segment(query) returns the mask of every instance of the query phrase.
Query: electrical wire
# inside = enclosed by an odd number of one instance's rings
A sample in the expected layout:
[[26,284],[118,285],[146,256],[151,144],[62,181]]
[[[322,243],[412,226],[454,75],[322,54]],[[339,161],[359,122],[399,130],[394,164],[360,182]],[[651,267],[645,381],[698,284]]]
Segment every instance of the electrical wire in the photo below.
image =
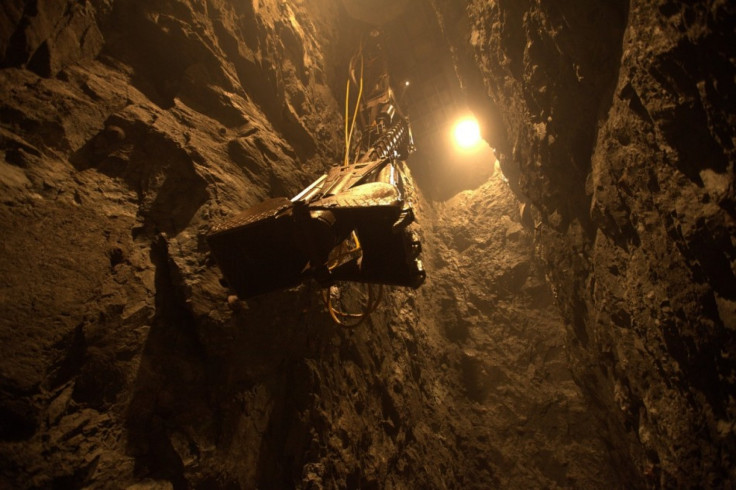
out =
[[[358,52],[351,60],[349,74],[346,84],[345,107],[345,125],[344,129],[345,144],[344,167],[348,167],[350,160],[350,147],[363,94],[364,76],[364,60],[361,43]],[[382,300],[383,290],[382,285],[378,284],[378,291],[374,292],[373,285],[366,283],[367,293],[367,300],[361,313],[349,313],[337,308],[333,304],[329,289],[322,290],[322,299],[332,319],[339,325],[351,328],[357,327],[376,309]],[[355,61],[360,60],[360,76],[358,82],[358,93],[353,114],[351,120],[349,107],[350,99],[351,76]],[[357,235],[354,230],[352,236],[354,247],[341,251],[328,267],[331,270],[339,265],[343,258],[361,252],[362,248]],[[356,148],[355,160],[357,161],[361,148]],[[356,83],[353,76],[353,83]]]
[[349,126],[349,97],[351,81],[349,76],[346,85],[345,114],[345,149],[344,166],[348,166],[349,160],[350,146],[353,133],[355,129],[355,124],[362,97],[363,89],[364,61],[361,45],[357,54],[351,61],[351,66],[356,58],[360,58],[360,71],[358,95],[352,120]]
[[[335,268],[343,263],[343,259],[358,254],[359,258],[362,254],[362,248],[357,233],[353,230],[350,237],[339,244],[333,251],[338,251],[337,252],[327,265],[329,271],[331,271]],[[352,238],[353,244],[352,248],[348,248],[350,245],[348,240]],[[333,255],[332,251],[330,255]]]
[[[383,289],[382,285],[377,285],[378,292],[374,292],[372,284],[366,283],[367,293],[368,298],[361,313],[351,313],[345,312],[333,306],[332,299],[328,289],[322,290],[322,299],[330,314],[334,322],[343,327],[354,328],[360,325],[372,313],[376,310],[382,299]],[[348,319],[356,320],[353,322],[347,323]]]

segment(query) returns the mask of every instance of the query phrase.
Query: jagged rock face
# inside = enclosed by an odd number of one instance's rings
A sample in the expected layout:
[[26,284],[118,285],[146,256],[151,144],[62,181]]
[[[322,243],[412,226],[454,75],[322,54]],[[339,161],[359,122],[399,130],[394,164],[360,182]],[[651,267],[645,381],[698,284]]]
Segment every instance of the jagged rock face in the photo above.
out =
[[575,376],[607,425],[614,463],[631,485],[671,487],[721,487],[734,483],[734,354],[734,304],[736,260],[734,245],[734,31],[736,8],[725,2],[684,3],[664,1],[534,3],[536,2],[469,2],[467,7],[434,2],[449,38],[454,42],[460,73],[486,124],[486,137],[498,152],[501,165],[521,199],[533,203],[537,242],[566,321]]
[[[267,481],[278,468],[253,464],[272,404],[265,388],[254,388],[247,374],[229,375],[228,368],[240,364],[247,351],[231,358],[224,348],[249,349],[232,341],[236,320],[225,307],[216,269],[206,256],[203,235],[213,219],[235,212],[270,195],[293,195],[332,160],[339,127],[336,104],[328,87],[331,65],[322,59],[338,39],[331,27],[340,23],[327,4],[322,12],[277,2],[35,2],[3,3],[2,16],[2,196],[2,358],[0,369],[0,407],[4,487],[121,486],[146,479],[167,481],[178,487],[191,484],[253,487],[259,479]],[[251,414],[248,395],[265,416],[241,430],[258,443],[239,439],[235,407]],[[274,313],[260,328],[274,327],[281,314]],[[228,391],[235,382],[248,396]],[[294,319],[288,325],[307,338]],[[262,364],[253,360],[243,371]],[[221,461],[215,453],[231,454]]]
[[[391,2],[391,9],[370,13],[364,1],[61,1],[5,2],[0,10],[0,159],[1,217],[0,484],[20,488],[490,488],[716,486],[732,481],[733,417],[731,375],[733,355],[733,126],[733,8],[723,2],[689,7],[660,2],[537,5],[532,2]],[[334,326],[313,284],[265,295],[230,308],[203,238],[211,223],[268,197],[293,195],[340,158],[343,86],[347,61],[364,32],[376,26],[427,37],[456,69],[509,181],[489,170],[486,183],[439,203],[426,199],[422,187],[409,189],[420,221],[428,281],[419,291],[386,290],[382,307],[356,330]],[[424,32],[416,18],[435,18]]]

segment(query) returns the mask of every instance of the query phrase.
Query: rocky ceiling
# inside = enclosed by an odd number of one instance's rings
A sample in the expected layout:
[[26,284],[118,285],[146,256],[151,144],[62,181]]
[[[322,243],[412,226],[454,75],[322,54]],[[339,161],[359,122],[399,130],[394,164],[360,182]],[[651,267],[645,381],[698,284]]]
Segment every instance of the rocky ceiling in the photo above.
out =
[[[734,219],[736,5],[728,1],[614,0],[377,1],[357,0],[9,0],[0,4],[0,309],[0,486],[7,488],[249,489],[254,488],[728,488],[736,484],[736,237]],[[414,124],[419,151],[408,160],[429,279],[419,291],[392,289],[369,320],[352,331],[333,325],[312,284],[230,305],[203,237],[213,222],[271,196],[292,196],[341,157],[342,100],[348,59],[364,34],[378,26],[384,36],[393,78],[412,82],[402,101]],[[474,112],[495,155],[463,165],[441,146],[447,119],[469,108]]]

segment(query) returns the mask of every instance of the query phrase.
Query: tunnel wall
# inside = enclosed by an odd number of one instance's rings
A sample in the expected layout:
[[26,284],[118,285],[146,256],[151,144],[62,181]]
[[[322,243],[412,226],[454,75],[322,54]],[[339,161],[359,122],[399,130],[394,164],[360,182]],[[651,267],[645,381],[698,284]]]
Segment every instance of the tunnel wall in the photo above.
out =
[[[347,330],[334,325],[311,284],[228,306],[227,295],[203,237],[212,224],[268,197],[294,195],[342,156],[342,98],[347,62],[368,26],[349,18],[338,3],[179,1],[54,2],[5,2],[0,13],[0,83],[4,94],[0,102],[2,279],[0,334],[0,485],[15,488],[473,488],[572,485],[601,488],[617,479],[596,424],[566,365],[562,325],[533,249],[532,235],[521,227],[515,199],[499,175],[481,189],[440,205],[427,202],[420,189],[408,188],[420,221],[429,280],[419,292],[386,289],[381,307],[359,329]],[[478,226],[474,218],[484,209],[493,210]]]
[[[366,26],[346,17],[336,2],[318,8],[284,2],[19,2],[3,4],[0,122],[3,251],[0,332],[0,486],[15,488],[486,488],[497,485],[530,487],[577,482],[599,486],[612,478],[600,437],[585,432],[592,422],[562,358],[562,324],[532,257],[531,236],[520,227],[514,199],[500,179],[445,209],[436,209],[410,188],[421,221],[431,279],[422,291],[386,290],[381,308],[361,327],[348,331],[333,324],[313,284],[227,306],[227,294],[203,237],[212,224],[268,197],[294,195],[340,157],[342,119],[338,102],[346,64]],[[490,206],[506,218],[489,220],[481,235],[473,235],[468,209]],[[487,273],[479,274],[474,262],[486,263]]]
[[63,2],[58,1],[4,2],[0,10],[2,103],[0,122],[3,251],[1,256],[2,298],[0,381],[0,486],[11,488],[127,488],[222,488],[289,487],[300,481],[312,425],[321,423],[298,411],[309,399],[311,369],[303,354],[320,339],[319,332],[330,325],[324,316],[305,329],[302,312],[313,308],[294,293],[267,302],[253,319],[246,308],[235,313],[226,306],[227,291],[218,283],[219,272],[207,253],[204,235],[212,223],[272,195],[293,196],[337,158],[341,129],[338,106],[332,94],[336,56],[340,11],[335,3],[311,10],[281,2],[136,2]]
[[[0,332],[0,485],[15,488],[472,488],[574,485],[600,488],[617,479],[588,408],[566,365],[562,323],[535,257],[530,233],[522,228],[515,198],[499,176],[479,190],[438,206],[426,201],[419,189],[407,188],[419,217],[430,279],[420,292],[386,289],[381,307],[358,329],[336,327],[323,306],[319,289],[310,284],[227,306],[227,294],[203,237],[212,224],[268,197],[293,195],[340,158],[344,70],[366,25],[349,18],[337,3],[189,1],[39,2],[3,3],[0,82],[4,96],[0,102],[2,281]],[[474,218],[482,209],[494,210],[478,225]]]
[[514,191],[528,207],[525,223],[534,229],[536,247],[547,266],[550,283],[567,324],[569,350],[575,376],[606,426],[614,463],[632,480],[651,487],[719,487],[734,481],[734,336],[735,324],[734,171],[734,6],[724,2],[631,1],[583,2],[468,2],[467,7],[440,1],[433,2],[449,42],[453,45],[459,74],[469,100],[485,125],[484,136],[494,148]]
[[230,306],[203,237],[213,222],[269,197],[293,195],[340,157],[344,67],[366,25],[349,18],[339,2],[117,1],[64,2],[6,2],[0,10],[0,84],[1,207],[0,484],[22,488],[501,488],[666,486],[727,480],[734,419],[729,399],[733,320],[729,270],[733,193],[729,56],[718,34],[731,16],[726,3],[694,7],[611,3],[542,7],[532,2],[433,4],[468,96],[476,105],[509,183],[498,174],[478,188],[439,203],[427,201],[419,188],[410,190],[420,222],[429,279],[420,291],[386,290],[382,307],[358,330],[339,329],[332,323],[314,286],[307,285]]

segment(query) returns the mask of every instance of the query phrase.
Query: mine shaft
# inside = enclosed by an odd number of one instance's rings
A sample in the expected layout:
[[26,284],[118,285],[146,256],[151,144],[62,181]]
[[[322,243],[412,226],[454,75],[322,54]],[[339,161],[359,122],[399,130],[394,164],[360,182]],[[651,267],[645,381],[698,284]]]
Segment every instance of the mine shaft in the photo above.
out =
[[336,0],[7,0],[0,9],[0,487],[24,489],[542,489],[732,488],[736,482],[736,210],[733,181],[736,149],[736,3],[723,1],[621,0],[560,1]]

